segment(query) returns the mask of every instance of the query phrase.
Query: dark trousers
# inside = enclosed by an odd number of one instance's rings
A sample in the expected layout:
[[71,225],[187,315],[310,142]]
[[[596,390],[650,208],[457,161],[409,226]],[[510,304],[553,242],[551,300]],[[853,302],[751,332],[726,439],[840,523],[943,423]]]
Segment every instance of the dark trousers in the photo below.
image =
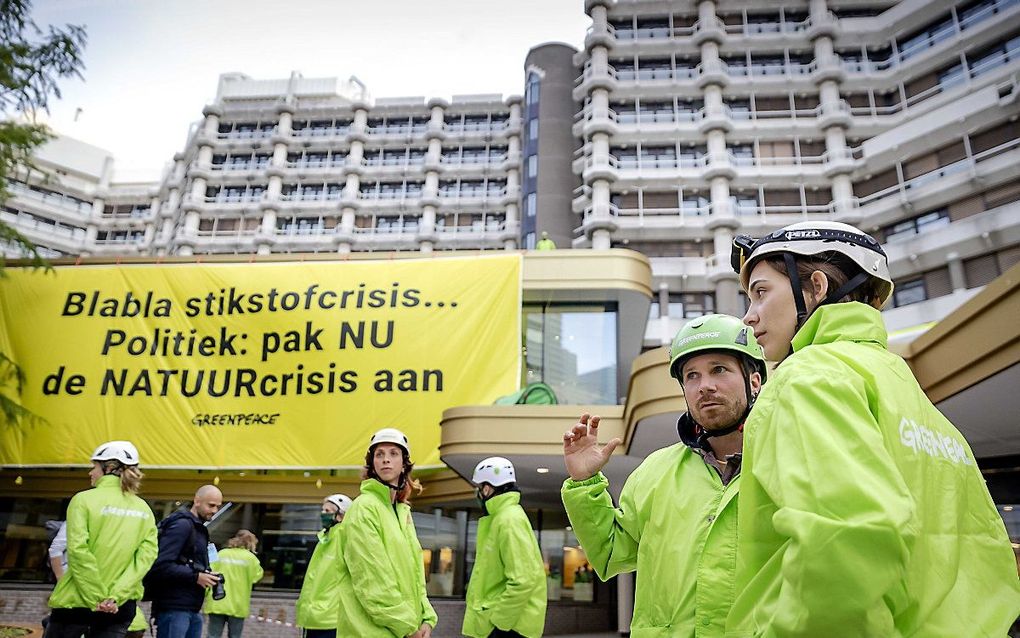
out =
[[497,629],[493,629],[493,631],[489,634],[489,638],[525,638],[520,634],[513,631],[504,631]]
[[237,617],[220,614],[208,614],[208,625],[207,638],[221,638],[225,624],[227,628],[228,638],[240,638],[242,634],[245,618]]
[[304,629],[303,638],[337,638],[337,629]]
[[79,638],[83,635],[93,638],[124,638],[128,628],[134,618],[136,606],[135,601],[129,601],[120,607],[118,613],[112,614],[92,611],[84,608],[64,609],[53,609],[44,634],[44,638]]

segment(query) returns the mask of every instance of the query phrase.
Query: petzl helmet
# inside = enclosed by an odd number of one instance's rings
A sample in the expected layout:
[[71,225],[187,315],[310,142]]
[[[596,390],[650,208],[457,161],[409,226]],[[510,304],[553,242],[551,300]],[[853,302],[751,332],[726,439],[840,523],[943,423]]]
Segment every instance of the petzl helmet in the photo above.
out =
[[515,469],[513,465],[508,459],[501,457],[490,457],[483,460],[476,465],[472,477],[472,483],[478,486],[484,483],[488,483],[494,487],[498,487],[510,483],[516,482]]
[[669,352],[671,376],[682,383],[682,368],[684,363],[695,355],[712,351],[724,351],[745,359],[754,369],[760,373],[764,382],[767,373],[763,351],[755,339],[753,331],[737,317],[719,314],[710,314],[690,321],[679,330],[674,338]]
[[874,280],[879,308],[892,296],[893,284],[888,265],[888,258],[879,244],[874,238],[853,226],[844,223],[824,221],[794,223],[757,240],[745,235],[739,235],[734,238],[731,254],[731,267],[739,274],[741,286],[747,293],[751,270],[761,258],[771,255],[785,256],[798,313],[798,328],[807,316],[794,259],[795,255],[808,257],[830,253],[840,254],[860,267],[861,273],[846,273],[850,280],[818,305],[833,303],[851,293],[870,279]]
[[115,460],[126,466],[137,466],[140,461],[138,452],[134,445],[128,441],[111,441],[98,446],[91,457],[91,461],[101,461]]

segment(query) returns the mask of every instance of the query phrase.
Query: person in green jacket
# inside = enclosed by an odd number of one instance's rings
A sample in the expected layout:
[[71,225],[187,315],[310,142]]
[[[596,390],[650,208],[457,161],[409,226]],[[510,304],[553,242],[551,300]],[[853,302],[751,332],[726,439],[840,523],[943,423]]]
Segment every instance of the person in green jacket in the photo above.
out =
[[226,548],[218,552],[210,567],[211,571],[223,575],[225,596],[219,600],[214,599],[212,587],[207,591],[204,608],[208,616],[208,638],[218,638],[222,636],[224,625],[228,627],[228,638],[241,638],[245,619],[249,616],[252,586],[262,579],[264,571],[255,553],[258,542],[257,536],[247,529],[240,529],[228,540]]
[[136,604],[142,594],[142,579],[157,556],[157,535],[153,513],[147,504],[137,496],[143,474],[138,468],[139,456],[136,447],[128,441],[112,441],[99,446],[91,456],[92,466],[89,475],[93,488],[76,494],[71,500],[67,512],[67,570],[57,584],[49,600],[52,612],[44,638],[77,638],[86,633],[92,638],[123,638],[136,615]]
[[422,487],[411,475],[413,469],[407,437],[397,429],[385,428],[372,435],[366,457],[361,492],[349,508],[342,526],[342,550],[338,636],[365,638],[429,638],[437,622],[437,616],[426,595],[423,555],[412,518],[409,498],[413,492],[420,493]]
[[546,608],[546,576],[544,562],[528,517],[520,505],[520,492],[517,487],[514,466],[507,458],[491,457],[478,462],[472,477],[483,512],[477,528],[475,562],[467,590],[462,634],[474,638],[539,638],[543,633]]
[[689,409],[677,422],[681,442],[650,454],[628,478],[619,497],[619,507],[614,507],[607,478],[600,472],[621,440],[615,438],[600,448],[597,443],[599,417],[584,414],[577,425],[564,435],[564,458],[569,475],[560,492],[574,532],[598,576],[604,580],[621,573],[637,571],[634,607],[630,630],[633,638],[723,636],[725,618],[733,599],[734,559],[737,526],[737,492],[740,485],[742,426],[767,375],[762,352],[750,329],[733,316],[709,315],[689,321],[676,335],[670,349],[670,375],[681,384]]
[[323,500],[320,516],[323,529],[318,532],[318,541],[308,565],[296,606],[296,624],[304,630],[303,638],[335,638],[340,601],[338,589],[341,571],[339,564],[342,559],[340,526],[352,500],[344,494],[332,494]]
[[893,292],[886,254],[873,238],[852,226],[834,222],[801,222],[756,240],[740,235],[735,240],[732,261],[751,303],[743,321],[753,328],[769,360],[780,361],[746,425],[742,484],[739,499],[736,598],[727,621],[727,636],[925,637],[1004,636],[1020,608],[1020,583],[1004,524],[995,508],[973,454],[962,434],[931,404],[903,359],[887,351],[887,333],[879,310]]

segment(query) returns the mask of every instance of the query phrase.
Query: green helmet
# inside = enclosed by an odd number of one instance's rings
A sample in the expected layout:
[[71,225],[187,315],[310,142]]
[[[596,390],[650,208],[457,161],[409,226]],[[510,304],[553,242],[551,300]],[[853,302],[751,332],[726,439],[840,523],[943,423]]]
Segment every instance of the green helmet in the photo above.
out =
[[693,356],[712,351],[726,351],[743,358],[760,373],[764,383],[767,372],[763,352],[756,340],[751,328],[743,324],[739,318],[728,315],[710,314],[691,320],[679,330],[674,338],[669,351],[671,376],[681,382],[681,370],[685,361]]

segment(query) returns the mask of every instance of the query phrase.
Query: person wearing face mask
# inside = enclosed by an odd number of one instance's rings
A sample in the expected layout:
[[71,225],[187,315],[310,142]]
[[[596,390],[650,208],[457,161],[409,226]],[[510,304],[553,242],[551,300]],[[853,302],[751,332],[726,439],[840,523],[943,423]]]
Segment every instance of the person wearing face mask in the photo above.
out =
[[429,638],[437,622],[437,616],[427,597],[422,552],[411,514],[410,495],[421,492],[421,486],[412,476],[413,467],[407,436],[395,428],[385,428],[372,435],[366,456],[359,496],[351,504],[343,523],[338,636],[366,638]]
[[157,533],[153,514],[147,503],[137,496],[143,475],[139,469],[139,455],[134,445],[127,441],[111,441],[98,447],[91,457],[92,465],[89,475],[93,488],[77,494],[71,499],[67,512],[67,565],[49,600],[52,613],[44,634],[45,638],[77,638],[84,634],[94,638],[119,638],[124,637],[137,614],[137,601],[143,596],[142,579],[157,556]]
[[778,363],[747,422],[738,521],[736,597],[727,622],[727,637],[760,636],[926,636],[1004,636],[1020,607],[1020,587],[1006,531],[964,436],[930,403],[903,359],[887,350],[887,332],[879,311],[894,289],[886,255],[876,240],[853,226],[834,222],[801,222],[782,229],[756,241],[743,235],[735,238],[732,263],[751,302],[743,321],[752,328],[768,359]]
[[617,438],[600,448],[597,442],[599,417],[586,414],[564,437],[564,459],[569,476],[560,493],[573,529],[597,575],[604,580],[620,573],[637,571],[634,610],[630,629],[632,638],[723,636],[725,618],[733,599],[734,558],[737,530],[737,496],[741,481],[743,427],[767,374],[762,353],[750,329],[734,316],[709,315],[691,320],[677,332],[670,349],[670,375],[679,382],[689,409],[677,422],[680,442],[650,454],[625,482],[616,508],[609,493],[609,481],[601,471],[620,442]]
[[318,542],[310,559],[296,606],[296,624],[303,629],[303,638],[335,638],[340,601],[338,589],[341,571],[338,563],[343,560],[341,545],[341,524],[352,502],[345,494],[332,494],[323,500],[320,516],[322,528],[318,533]]
[[546,577],[543,559],[528,517],[520,505],[520,492],[517,487],[514,466],[507,458],[491,457],[478,462],[471,479],[484,515],[478,522],[475,560],[467,590],[462,634],[474,638],[538,638],[543,634],[546,606]]

